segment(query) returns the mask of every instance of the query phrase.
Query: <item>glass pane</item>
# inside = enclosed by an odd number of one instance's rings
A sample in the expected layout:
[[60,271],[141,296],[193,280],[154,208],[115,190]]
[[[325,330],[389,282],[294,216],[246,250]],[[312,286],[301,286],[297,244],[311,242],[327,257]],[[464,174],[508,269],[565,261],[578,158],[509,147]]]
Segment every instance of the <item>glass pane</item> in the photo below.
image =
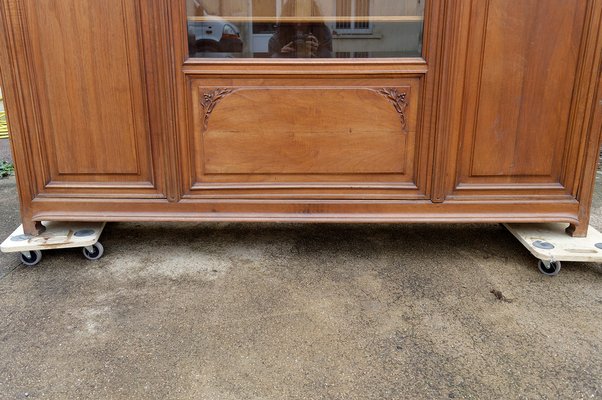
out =
[[422,40],[425,0],[185,0],[187,5],[188,23],[188,44],[190,57],[197,58],[364,58],[419,57],[422,52]]

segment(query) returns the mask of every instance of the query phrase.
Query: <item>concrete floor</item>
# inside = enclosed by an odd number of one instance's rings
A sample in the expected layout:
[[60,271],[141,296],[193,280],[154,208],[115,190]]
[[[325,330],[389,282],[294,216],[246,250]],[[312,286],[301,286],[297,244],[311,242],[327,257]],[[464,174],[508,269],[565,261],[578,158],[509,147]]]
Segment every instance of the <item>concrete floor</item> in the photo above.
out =
[[[24,268],[13,255],[0,255],[0,399],[330,399],[579,399],[602,398],[602,270],[598,265],[565,263],[560,276],[551,279],[540,274],[531,255],[500,225],[375,225],[145,224],[109,224],[102,239],[107,253],[98,263],[85,261],[78,250],[49,252],[40,266]],[[14,179],[0,180],[0,237],[5,237],[19,224]],[[597,194],[592,223],[602,229],[602,200]],[[499,290],[508,300],[498,300],[490,291]]]
[[0,161],[12,162],[12,157],[10,148],[10,144],[8,139],[0,139]]
[[[12,162],[12,156],[11,154],[9,140],[7,139],[0,139],[0,161],[3,161]],[[4,111],[4,104],[2,100],[2,93],[0,88],[0,111]]]

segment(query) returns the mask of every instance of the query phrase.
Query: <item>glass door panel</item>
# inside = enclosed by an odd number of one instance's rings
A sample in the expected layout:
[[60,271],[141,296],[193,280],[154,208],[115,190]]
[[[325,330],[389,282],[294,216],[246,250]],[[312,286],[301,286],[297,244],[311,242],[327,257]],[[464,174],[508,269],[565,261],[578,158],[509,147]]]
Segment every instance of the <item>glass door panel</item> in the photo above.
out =
[[420,57],[422,53],[422,40],[425,0],[186,0],[188,20],[188,45],[190,58],[268,58],[283,59],[300,58],[305,59],[322,58],[389,58]]

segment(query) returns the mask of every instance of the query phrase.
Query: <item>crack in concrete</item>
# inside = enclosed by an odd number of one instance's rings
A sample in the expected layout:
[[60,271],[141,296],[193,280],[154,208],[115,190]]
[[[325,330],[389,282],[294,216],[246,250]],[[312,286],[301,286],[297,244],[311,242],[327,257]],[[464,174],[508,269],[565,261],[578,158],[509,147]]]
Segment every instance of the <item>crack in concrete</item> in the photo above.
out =
[[5,278],[19,268],[21,265],[19,262],[18,264],[8,270],[9,271],[1,275],[0,276],[0,281],[4,280],[4,278]]

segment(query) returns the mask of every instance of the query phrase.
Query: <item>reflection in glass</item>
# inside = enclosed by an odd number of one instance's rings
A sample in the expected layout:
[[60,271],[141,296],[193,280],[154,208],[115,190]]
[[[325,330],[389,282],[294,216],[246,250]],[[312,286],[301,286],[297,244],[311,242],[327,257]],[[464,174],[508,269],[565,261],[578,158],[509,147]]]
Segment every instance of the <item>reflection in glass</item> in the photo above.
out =
[[186,0],[188,19],[188,44],[190,57],[197,58],[209,57],[214,58],[358,58],[418,57],[422,54],[422,38],[425,0]]
[[296,0],[287,0],[284,4],[281,14],[281,22],[275,26],[275,31],[269,40],[268,45],[268,53],[270,57],[285,58],[329,58],[333,56],[332,35],[330,30],[321,18],[322,16],[318,6],[314,0],[309,3],[311,10],[310,15],[312,18],[306,21],[296,20],[297,10],[298,5]]

